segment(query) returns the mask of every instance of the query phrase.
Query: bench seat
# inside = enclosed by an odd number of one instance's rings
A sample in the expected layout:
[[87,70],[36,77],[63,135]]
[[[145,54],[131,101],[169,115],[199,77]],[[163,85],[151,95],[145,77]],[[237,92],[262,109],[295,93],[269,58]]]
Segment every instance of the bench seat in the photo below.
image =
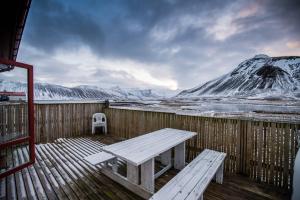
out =
[[117,157],[115,157],[115,156],[109,153],[103,152],[98,152],[100,153],[93,154],[84,158],[87,161],[91,164],[93,165],[97,165],[107,161],[109,161]]
[[212,179],[215,178],[216,182],[222,184],[223,178],[223,172],[224,160],[227,154],[219,152],[212,150],[206,149],[199,155],[172,179],[163,187],[149,199],[154,200],[171,200],[176,199],[180,200],[187,199],[194,200],[203,198],[203,194]]

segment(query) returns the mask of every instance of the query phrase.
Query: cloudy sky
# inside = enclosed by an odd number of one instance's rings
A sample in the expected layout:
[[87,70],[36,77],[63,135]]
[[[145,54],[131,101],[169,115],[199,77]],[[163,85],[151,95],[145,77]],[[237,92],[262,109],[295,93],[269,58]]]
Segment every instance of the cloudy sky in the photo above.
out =
[[118,85],[124,87],[161,88],[179,90],[193,87],[228,72],[237,66],[243,60],[262,53],[270,56],[293,55],[300,55],[300,0],[258,0],[254,1],[212,0],[91,0],[33,0],[19,51],[18,60],[33,64],[35,68],[35,78],[37,82],[42,82],[58,84],[66,86],[91,85],[106,87]]

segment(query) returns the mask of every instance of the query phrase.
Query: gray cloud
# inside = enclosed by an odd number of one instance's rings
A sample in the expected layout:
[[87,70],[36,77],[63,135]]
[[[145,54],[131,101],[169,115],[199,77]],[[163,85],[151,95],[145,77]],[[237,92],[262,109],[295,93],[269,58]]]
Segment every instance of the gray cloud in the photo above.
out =
[[66,44],[71,43],[75,41],[80,41],[84,43],[95,46],[99,47],[103,46],[104,38],[104,34],[100,25],[96,23],[95,19],[86,13],[82,13],[79,8],[77,11],[72,8],[68,8],[58,1],[49,0],[40,0],[38,1],[33,1],[31,11],[28,22],[28,34],[25,35],[25,40],[29,43],[34,46],[50,52],[54,49]]
[[[300,52],[300,48],[287,49],[286,44],[300,42],[300,27],[299,23],[300,13],[300,0],[255,0],[251,1],[197,0],[174,0],[156,1],[122,0],[100,1],[96,0],[78,1],[39,0],[33,1],[23,38],[19,57],[25,61],[35,64],[38,77],[42,81],[57,81],[61,74],[67,75],[69,79],[62,79],[61,82],[66,84],[70,81],[75,84],[81,84],[80,73],[83,81],[86,77],[78,70],[77,74],[72,69],[77,68],[76,64],[64,63],[55,59],[58,50],[72,51],[83,46],[88,47],[98,59],[112,60],[131,60],[137,63],[142,63],[141,67],[155,77],[162,80],[167,73],[170,79],[176,80],[180,88],[192,87],[230,71],[242,60],[253,56],[258,53],[270,53],[276,55],[286,52],[295,54]],[[96,78],[100,74],[95,84],[106,84],[134,86],[143,85],[143,83],[125,69],[124,70],[104,69],[99,66],[97,71],[88,79]],[[35,51],[26,51],[29,47],[37,50]],[[37,55],[36,51],[44,54]],[[148,82],[145,86],[152,86]]]

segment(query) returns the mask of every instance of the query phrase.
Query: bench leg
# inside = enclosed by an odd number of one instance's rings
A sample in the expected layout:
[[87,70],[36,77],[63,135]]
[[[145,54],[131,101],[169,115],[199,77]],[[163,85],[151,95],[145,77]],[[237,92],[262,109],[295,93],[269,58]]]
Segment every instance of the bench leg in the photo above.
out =
[[217,183],[222,184],[223,182],[223,175],[224,161],[218,169],[215,176],[215,180]]
[[107,168],[108,166],[108,162],[106,161],[102,163],[102,167]]
[[160,160],[163,165],[169,165],[171,162],[171,152],[172,154],[171,150],[171,149],[161,154],[160,158],[161,156],[161,159]]
[[176,146],[175,145],[174,152],[174,168],[177,169],[181,170],[182,169],[185,167],[185,142],[184,142],[180,144]]
[[201,197],[200,195],[199,200],[203,200],[204,198],[203,199],[203,194],[201,194]]
[[135,166],[128,162],[127,163],[127,178],[130,182],[138,185],[139,183],[139,172],[138,168],[139,170],[138,166]]
[[141,186],[147,190],[148,191],[152,193],[154,193],[154,179],[155,181],[154,175],[155,171],[154,170],[154,158],[152,158],[152,159],[146,162],[141,165]]
[[112,159],[111,163],[112,165],[112,169],[114,173],[117,173],[118,169],[117,158],[113,159]]

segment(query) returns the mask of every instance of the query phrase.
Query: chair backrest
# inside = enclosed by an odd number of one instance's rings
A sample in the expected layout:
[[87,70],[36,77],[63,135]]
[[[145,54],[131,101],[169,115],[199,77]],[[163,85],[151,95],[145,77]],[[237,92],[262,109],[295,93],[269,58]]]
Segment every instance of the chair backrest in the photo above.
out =
[[106,122],[106,117],[104,113],[97,113],[93,114],[93,122]]

